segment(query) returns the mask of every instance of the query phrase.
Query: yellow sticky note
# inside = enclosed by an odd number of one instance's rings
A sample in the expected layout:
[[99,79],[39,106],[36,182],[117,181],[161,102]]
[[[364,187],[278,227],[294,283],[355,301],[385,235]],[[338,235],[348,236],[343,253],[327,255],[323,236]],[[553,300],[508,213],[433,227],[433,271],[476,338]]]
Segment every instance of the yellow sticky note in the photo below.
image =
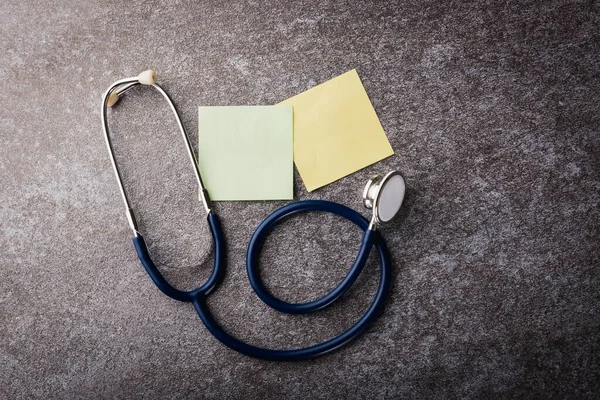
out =
[[339,179],[394,154],[392,148],[356,71],[352,70],[280,103],[293,106],[294,144],[294,162],[306,187],[309,192]]

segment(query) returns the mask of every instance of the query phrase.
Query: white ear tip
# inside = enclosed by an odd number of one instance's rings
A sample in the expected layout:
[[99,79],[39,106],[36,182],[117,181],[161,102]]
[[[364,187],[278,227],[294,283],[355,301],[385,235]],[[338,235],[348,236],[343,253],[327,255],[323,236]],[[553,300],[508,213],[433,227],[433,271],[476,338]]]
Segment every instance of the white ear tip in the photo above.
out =
[[152,85],[156,83],[156,75],[155,71],[151,70],[147,70],[145,71],[144,71],[138,75],[138,80],[141,84],[148,85]]
[[120,98],[116,91],[113,91],[109,96],[107,103],[108,107],[112,107],[118,102]]

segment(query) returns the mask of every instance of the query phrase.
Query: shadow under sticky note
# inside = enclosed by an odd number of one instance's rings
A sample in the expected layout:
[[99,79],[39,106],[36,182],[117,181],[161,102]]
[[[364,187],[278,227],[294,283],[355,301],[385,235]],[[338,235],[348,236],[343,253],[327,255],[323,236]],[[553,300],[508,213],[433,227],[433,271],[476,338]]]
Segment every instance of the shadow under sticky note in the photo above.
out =
[[339,179],[394,154],[393,150],[385,134],[374,109],[356,71],[352,70],[280,103],[293,106],[294,120],[294,162],[306,187],[309,192]]
[[199,107],[199,131],[198,164],[205,185],[212,200],[284,200],[293,199],[293,137],[292,106],[241,106],[239,107]]

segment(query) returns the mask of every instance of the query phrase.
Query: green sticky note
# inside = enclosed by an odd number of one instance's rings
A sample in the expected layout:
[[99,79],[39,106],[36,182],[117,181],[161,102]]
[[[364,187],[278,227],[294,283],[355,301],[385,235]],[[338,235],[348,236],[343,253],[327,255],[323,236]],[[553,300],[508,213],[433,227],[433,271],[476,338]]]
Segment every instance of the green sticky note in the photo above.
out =
[[219,106],[215,107],[199,107],[199,131],[198,164],[205,185],[212,200],[286,200],[293,199],[293,121],[292,106]]

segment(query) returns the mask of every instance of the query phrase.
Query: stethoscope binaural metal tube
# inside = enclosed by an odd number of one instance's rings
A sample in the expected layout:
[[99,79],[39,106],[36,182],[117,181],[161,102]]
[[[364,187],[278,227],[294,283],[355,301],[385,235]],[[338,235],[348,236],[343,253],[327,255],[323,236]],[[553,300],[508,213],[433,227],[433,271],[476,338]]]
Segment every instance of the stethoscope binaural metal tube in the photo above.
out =
[[[112,165],[127,212],[127,217],[134,235],[133,242],[140,261],[155,284],[164,294],[176,300],[192,303],[204,325],[219,341],[232,349],[249,356],[268,360],[287,361],[307,359],[326,354],[346,344],[358,336],[371,324],[383,307],[391,286],[391,263],[386,245],[376,228],[378,224],[386,223],[398,212],[404,197],[405,186],[403,177],[395,170],[383,177],[373,177],[368,183],[363,195],[365,207],[373,209],[373,218],[369,221],[357,212],[341,204],[320,200],[299,201],[287,205],[273,212],[258,226],[249,243],[246,259],[248,277],[255,292],[267,305],[282,312],[300,314],[315,312],[324,308],[341,298],[354,283],[364,268],[372,248],[376,248],[380,262],[380,280],[376,295],[368,309],[359,320],[344,332],[322,343],[304,348],[289,350],[277,350],[261,348],[244,342],[227,333],[212,316],[206,304],[207,297],[222,281],[225,275],[225,241],[219,219],[212,209],[208,193],[204,187],[192,147],[173,102],[164,90],[156,82],[154,71],[145,71],[137,77],[123,79],[114,83],[104,94],[101,113],[105,138]],[[214,243],[215,249],[213,269],[209,278],[202,286],[190,291],[182,291],[172,286],[162,275],[152,260],[143,237],[139,231],[119,170],[110,138],[106,112],[108,106],[113,106],[126,91],[139,84],[153,86],[165,98],[174,114],[185,142],[189,158],[193,165]],[[296,304],[285,302],[272,295],[263,285],[259,272],[259,258],[264,241],[276,224],[293,215],[311,211],[333,213],[349,220],[361,228],[365,233],[356,259],[346,276],[330,293],[312,302]]]
[[140,83],[136,76],[135,78],[128,78],[117,81],[105,92],[102,103],[101,112],[102,123],[105,140],[109,154],[111,162],[122,198],[125,204],[128,222],[135,236],[138,236],[138,229],[137,224],[130,202],[123,184],[121,175],[115,157],[114,151],[109,133],[107,117],[106,116],[106,112],[110,97],[113,89],[121,85],[127,85],[132,86]]
[[187,154],[193,166],[194,174],[200,189],[202,204],[207,214],[211,213],[211,203],[210,198],[202,180],[200,172],[198,168],[198,163],[188,136],[182,123],[181,119],[173,102],[166,92],[156,83],[156,76],[154,72],[149,70],[143,72],[136,77],[126,78],[113,83],[110,88],[106,91],[103,97],[101,112],[104,136],[113,168],[122,197],[126,207],[127,217],[131,228],[135,236],[139,235],[136,219],[125,189],[115,156],[114,151],[110,137],[106,113],[108,105],[112,107],[118,101],[120,96],[128,90],[135,86],[140,84],[150,86],[154,88],[164,97],[171,109],[174,115],[180,131],[184,140]]

